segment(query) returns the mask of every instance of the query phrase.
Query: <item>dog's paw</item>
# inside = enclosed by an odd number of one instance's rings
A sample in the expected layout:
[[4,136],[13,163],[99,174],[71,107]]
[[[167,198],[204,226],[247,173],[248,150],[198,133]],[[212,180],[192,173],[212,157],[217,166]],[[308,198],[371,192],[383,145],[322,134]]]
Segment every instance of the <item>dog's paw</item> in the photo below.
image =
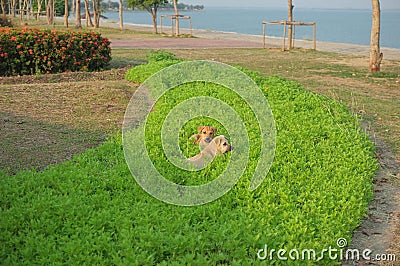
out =
[[198,144],[200,140],[201,136],[198,134],[193,134],[189,139],[189,140],[193,140],[194,145],[195,144]]

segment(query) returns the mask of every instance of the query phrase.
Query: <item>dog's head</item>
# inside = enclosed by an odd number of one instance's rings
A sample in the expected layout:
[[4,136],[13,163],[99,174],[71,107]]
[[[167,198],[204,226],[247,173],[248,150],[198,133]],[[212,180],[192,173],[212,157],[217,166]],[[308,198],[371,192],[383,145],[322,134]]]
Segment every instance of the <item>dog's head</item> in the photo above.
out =
[[203,140],[208,143],[213,139],[216,132],[217,132],[217,128],[210,126],[199,126],[198,128],[198,132],[200,136],[200,140]]
[[227,138],[223,135],[222,135],[215,137],[213,140],[215,143],[217,147],[217,151],[221,153],[225,153],[231,151],[233,148],[229,143]]

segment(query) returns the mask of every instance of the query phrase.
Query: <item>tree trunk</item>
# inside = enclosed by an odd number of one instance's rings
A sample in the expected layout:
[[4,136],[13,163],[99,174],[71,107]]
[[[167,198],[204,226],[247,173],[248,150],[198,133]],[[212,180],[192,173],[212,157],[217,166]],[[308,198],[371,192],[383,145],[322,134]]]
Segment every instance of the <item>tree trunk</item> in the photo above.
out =
[[[29,0],[28,5],[28,10],[29,10],[28,14],[28,18],[30,18],[31,14],[33,17],[33,7],[32,0]],[[55,4],[54,0],[53,3],[53,21],[54,23],[55,10],[54,6]]]
[[[292,48],[293,38],[293,25],[289,24],[288,29],[288,49],[290,50]],[[288,21],[291,22],[293,21],[293,10],[294,6],[292,4],[292,0],[288,0]]]
[[69,25],[68,24],[69,11],[68,0],[64,0],[65,9],[64,18],[64,26],[68,28]]
[[99,4],[99,0],[92,0],[93,2],[93,7],[94,23],[94,28],[99,28],[100,15]]
[[[20,20],[24,19],[23,18],[23,11],[22,8],[23,10],[22,4],[22,0],[19,0],[19,10]],[[5,14],[4,15],[5,17]]]
[[5,8],[6,10],[6,5],[5,0],[1,0],[1,6],[3,19],[6,19],[6,11]]
[[15,19],[16,15],[16,10],[15,12],[16,6],[16,0],[12,0],[11,5],[11,13],[12,17],[14,17]]
[[74,15],[73,15],[76,19],[76,11],[75,2],[76,4],[75,0],[72,0],[71,3],[71,10]]
[[372,73],[380,71],[380,67],[382,59],[383,59],[383,53],[380,52],[380,4],[379,0],[372,0],[372,24],[371,31],[370,54],[370,61],[369,66]]
[[119,21],[120,29],[123,30],[123,4],[122,0],[120,0],[119,3]]
[[177,6],[177,0],[173,0],[174,9],[175,13],[175,35],[178,36],[179,36],[180,32],[179,34],[179,14]]
[[76,19],[75,28],[80,28],[82,27],[81,20],[81,16],[80,12],[81,14],[80,5],[80,0],[76,0]]
[[158,34],[157,23],[157,18],[155,13],[152,13],[153,28],[153,32],[156,34]]
[[159,5],[155,4],[152,6],[144,6],[145,10],[151,14],[153,23],[153,33],[158,34],[157,23],[157,10],[158,6]]
[[46,14],[47,20],[49,25],[53,25],[54,23],[54,9],[53,0],[49,0],[46,7]]
[[86,19],[86,26],[88,26],[93,27],[93,23],[91,19],[89,7],[89,3],[88,0],[84,0]]
[[28,4],[27,0],[24,0],[23,3],[23,10],[24,14],[27,19],[29,18],[28,13],[29,13],[28,10]]
[[41,11],[42,9],[42,0],[38,0],[37,3],[37,11],[36,20],[39,20]]

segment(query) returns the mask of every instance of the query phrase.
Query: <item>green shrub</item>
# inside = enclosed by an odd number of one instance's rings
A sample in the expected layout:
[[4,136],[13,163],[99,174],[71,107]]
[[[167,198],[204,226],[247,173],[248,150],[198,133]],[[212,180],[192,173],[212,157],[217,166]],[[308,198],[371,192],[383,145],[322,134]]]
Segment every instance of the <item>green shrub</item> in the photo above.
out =
[[[216,177],[229,156],[223,156],[202,171],[184,173],[183,179],[177,177],[176,168],[167,161],[160,148],[159,124],[172,107],[186,98],[206,94],[232,103],[239,114],[247,119],[246,124],[251,146],[249,165],[241,179],[232,190],[217,200],[205,205],[194,207],[185,207],[169,205],[152,198],[135,182],[126,165],[119,136],[63,164],[50,167],[43,172],[25,171],[13,176],[0,175],[0,261],[7,265],[24,264],[59,264],[78,265],[82,264],[153,265],[260,265],[256,252],[267,245],[269,249],[314,249],[319,252],[330,247],[337,248],[336,242],[338,238],[350,239],[355,228],[360,224],[372,195],[372,181],[377,165],[374,155],[374,147],[365,134],[359,130],[357,119],[351,115],[345,107],[337,102],[302,89],[298,83],[275,77],[262,77],[258,73],[245,70],[262,87],[274,114],[277,130],[276,156],[270,171],[261,185],[253,193],[247,190],[258,154],[259,130],[246,103],[225,87],[200,82],[180,85],[164,94],[150,115],[146,139],[147,150],[157,168],[171,180],[188,185],[209,181]],[[180,135],[180,147],[188,157],[195,152],[195,147],[187,142],[187,138],[195,131],[198,124],[209,123],[219,127],[219,134],[228,134],[211,118],[195,118],[185,124]],[[339,265],[339,258],[331,261],[327,255],[320,261],[279,261],[275,254],[274,261],[264,260],[265,265]],[[150,69],[157,70],[161,62],[155,62],[137,69],[135,75],[151,75]]]
[[172,53],[168,51],[162,50],[149,50],[147,53],[148,63],[150,64],[155,62],[164,61],[175,61],[173,60],[181,61],[180,59],[176,58],[176,56]]
[[125,78],[130,81],[138,84],[142,83],[153,74],[159,71],[164,68],[183,61],[175,57],[175,55],[170,52],[162,50],[150,50],[147,54],[148,64],[140,65],[132,68],[126,72]]
[[110,43],[107,38],[103,38],[100,34],[92,32],[85,33],[71,31],[67,32],[62,32],[54,30],[23,29],[3,28],[0,31],[0,75],[4,76],[17,75],[47,73],[56,73],[68,71],[94,71],[99,70],[105,67],[111,59],[111,52]]

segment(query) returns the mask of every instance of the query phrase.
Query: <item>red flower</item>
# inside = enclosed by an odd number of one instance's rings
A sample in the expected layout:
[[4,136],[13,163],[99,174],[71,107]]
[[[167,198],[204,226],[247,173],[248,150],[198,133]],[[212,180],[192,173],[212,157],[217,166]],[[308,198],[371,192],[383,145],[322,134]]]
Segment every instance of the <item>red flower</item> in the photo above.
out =
[[33,50],[31,49],[28,50],[29,54],[33,55],[31,54],[33,54]]
[[51,65],[51,61],[48,61],[47,64],[49,67]]
[[11,39],[11,41],[16,41],[16,37],[14,36],[12,36]]
[[23,46],[20,44],[19,44],[17,45],[17,49],[19,49]]

